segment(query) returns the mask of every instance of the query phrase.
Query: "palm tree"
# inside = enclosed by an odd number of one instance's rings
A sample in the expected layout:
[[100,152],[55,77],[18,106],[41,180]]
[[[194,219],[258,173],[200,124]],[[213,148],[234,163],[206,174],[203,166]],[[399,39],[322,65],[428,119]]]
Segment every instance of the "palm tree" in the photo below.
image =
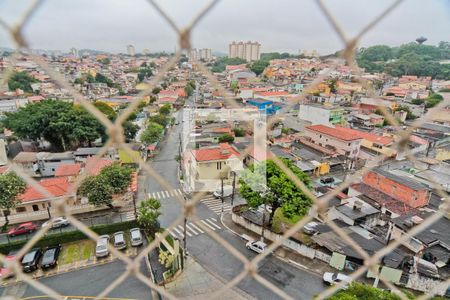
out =
[[161,214],[160,210],[161,204],[158,200],[153,198],[149,198],[148,200],[141,202],[137,215],[137,221],[140,226],[148,233],[152,232],[156,232],[159,226],[157,219]]

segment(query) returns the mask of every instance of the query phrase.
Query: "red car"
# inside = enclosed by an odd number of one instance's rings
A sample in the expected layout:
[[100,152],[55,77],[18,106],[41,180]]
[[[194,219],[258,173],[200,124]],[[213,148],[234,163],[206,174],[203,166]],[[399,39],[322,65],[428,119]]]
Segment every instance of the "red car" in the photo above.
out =
[[20,224],[20,225],[16,227],[11,229],[8,231],[8,235],[11,237],[27,233],[31,233],[35,231],[37,229],[37,225],[31,222],[27,222],[27,223]]
[[[11,269],[7,268],[4,264],[1,264],[0,267],[0,279],[6,279],[11,277],[15,275],[14,274]],[[15,255],[9,255],[5,257],[6,262],[7,261],[11,261],[15,259]]]

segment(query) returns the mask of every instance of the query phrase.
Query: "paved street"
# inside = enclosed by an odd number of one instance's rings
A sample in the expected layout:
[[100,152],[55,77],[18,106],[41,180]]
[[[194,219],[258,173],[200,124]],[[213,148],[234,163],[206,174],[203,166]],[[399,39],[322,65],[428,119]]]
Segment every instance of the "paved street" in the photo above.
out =
[[[61,294],[65,296],[96,296],[109,286],[111,283],[125,271],[125,265],[119,261],[114,262],[103,265],[67,273],[52,277],[39,279],[38,281],[53,289]],[[151,291],[146,285],[136,278],[131,276],[127,278],[124,282],[112,291],[108,296],[112,298],[133,299],[151,299]],[[43,295],[41,291],[37,290],[25,283],[20,283],[0,289],[0,294],[2,297],[8,295],[20,298]],[[143,262],[141,266],[141,272],[147,276],[149,275]],[[41,299],[48,299],[46,298],[38,298]]]

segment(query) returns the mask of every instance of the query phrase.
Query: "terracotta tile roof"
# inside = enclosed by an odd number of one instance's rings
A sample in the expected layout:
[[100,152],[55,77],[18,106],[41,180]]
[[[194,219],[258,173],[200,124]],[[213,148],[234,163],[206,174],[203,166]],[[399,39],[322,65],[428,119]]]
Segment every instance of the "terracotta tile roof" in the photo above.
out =
[[75,164],[67,164],[61,165],[56,169],[55,173],[55,177],[68,176],[75,176],[79,174],[81,169],[81,164],[77,163],[73,163]]
[[347,141],[351,141],[355,140],[362,139],[361,137],[355,135],[352,129],[342,127],[338,127],[334,128],[323,125],[313,125],[311,126],[307,126],[306,128],[310,130],[314,131],[342,140]]
[[113,160],[104,158],[98,159],[98,161],[96,157],[88,157],[86,161],[85,168],[85,172],[92,176],[98,175],[102,169],[111,164],[114,162]]
[[173,103],[177,101],[177,99],[172,97],[162,97],[158,99],[158,102],[163,103]]
[[9,168],[9,166],[1,166],[0,169],[0,174],[4,174]]
[[355,131],[355,135],[356,135],[366,140],[376,143],[381,144],[386,146],[391,144],[393,142],[393,138],[384,136],[380,136],[378,135],[360,131],[351,129],[349,129]]
[[203,161],[224,160],[231,158],[229,157],[235,156],[239,157],[239,153],[235,148],[230,145],[226,143],[222,143],[218,145],[220,146],[219,147],[211,148],[207,148],[195,150],[192,150],[192,153],[196,161]]
[[[54,178],[44,179],[39,182],[39,186],[40,185],[52,195],[55,197],[59,197],[65,195],[69,191],[71,186],[67,177],[60,177],[58,178]],[[49,198],[47,196],[42,194],[32,186],[27,186],[26,190],[23,194],[18,197],[23,202],[35,201],[36,200],[45,199]]]
[[388,210],[400,215],[410,213],[419,212],[420,211],[412,207],[401,201],[397,200],[382,192],[376,189],[371,187],[364,183],[359,183],[351,186],[351,187],[360,192],[366,197],[370,198],[372,200],[377,203],[380,207],[384,206]]
[[225,127],[220,127],[218,128],[213,128],[213,132],[216,133],[227,133],[231,134],[232,132],[231,128]]

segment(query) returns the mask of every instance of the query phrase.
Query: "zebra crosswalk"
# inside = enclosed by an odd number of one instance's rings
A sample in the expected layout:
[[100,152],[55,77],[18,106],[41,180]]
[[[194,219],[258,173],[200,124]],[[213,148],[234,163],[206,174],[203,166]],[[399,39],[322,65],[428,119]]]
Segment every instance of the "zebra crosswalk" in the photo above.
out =
[[[222,229],[222,228],[218,223],[217,219],[213,218],[207,218],[209,219],[198,220],[200,221],[188,222],[186,224],[186,236],[191,237],[203,234],[207,231],[214,231]],[[171,236],[178,239],[184,239],[184,228],[183,224],[175,226],[172,230],[168,230]],[[199,225],[200,222],[203,225]]]
[[[210,198],[200,199],[200,202],[204,204],[215,213],[218,215],[220,215],[222,211],[222,200],[214,197],[208,197]],[[223,212],[225,213],[230,212],[232,208],[230,204],[231,203],[224,202],[223,205]]]
[[158,200],[179,196],[183,196],[183,192],[179,189],[174,189],[172,190],[166,190],[148,193],[148,197],[150,198],[154,198]]

